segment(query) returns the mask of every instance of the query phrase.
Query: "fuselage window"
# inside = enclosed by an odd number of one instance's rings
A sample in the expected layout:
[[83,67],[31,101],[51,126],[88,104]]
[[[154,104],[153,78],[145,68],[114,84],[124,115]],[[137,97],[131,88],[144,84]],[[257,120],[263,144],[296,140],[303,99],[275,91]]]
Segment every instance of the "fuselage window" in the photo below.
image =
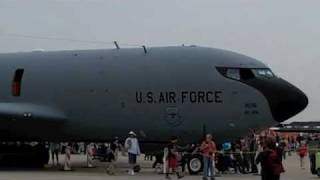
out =
[[21,95],[21,86],[22,80],[24,69],[17,69],[15,72],[12,84],[12,91],[11,89],[12,96],[16,96],[16,97]]

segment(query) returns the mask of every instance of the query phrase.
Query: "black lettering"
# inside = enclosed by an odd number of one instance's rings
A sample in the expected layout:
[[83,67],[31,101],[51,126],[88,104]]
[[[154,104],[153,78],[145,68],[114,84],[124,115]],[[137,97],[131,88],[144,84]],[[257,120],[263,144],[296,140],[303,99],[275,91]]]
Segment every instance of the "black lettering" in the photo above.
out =
[[213,92],[211,91],[207,91],[206,94],[206,99],[208,103],[213,103],[213,98],[212,95],[213,97]]
[[142,101],[142,92],[136,92],[136,102],[138,103],[142,103],[143,99]]
[[153,93],[151,92],[147,92],[147,102],[149,103],[153,103]]
[[190,102],[192,103],[196,103],[197,101],[197,93],[193,91],[191,92],[190,93]]
[[181,102],[184,103],[186,98],[187,98],[187,96],[188,92],[184,91],[182,91],[181,96]]
[[161,93],[160,91],[159,103],[165,103],[165,98],[162,91]]
[[[175,103],[179,102],[184,103],[188,101],[191,103],[219,103],[223,103],[222,95],[223,91],[189,91],[191,92],[186,91],[182,91],[181,94],[181,100],[179,96],[177,99],[177,96],[176,92],[172,91],[159,92],[159,97],[156,96],[153,92],[149,91],[145,93],[144,93],[140,91],[136,91],[136,102],[139,103]],[[257,107],[256,103],[248,103],[244,104],[245,108],[255,108]]]
[[165,97],[165,103],[168,103],[169,97],[168,96],[168,92],[163,92],[163,93]]
[[215,91],[215,102],[218,103],[222,103],[221,94],[223,93],[220,91]]
[[205,92],[201,91],[199,91],[198,94],[198,103],[205,103]]
[[175,100],[176,96],[175,92],[169,92],[169,103],[176,103],[176,98]]

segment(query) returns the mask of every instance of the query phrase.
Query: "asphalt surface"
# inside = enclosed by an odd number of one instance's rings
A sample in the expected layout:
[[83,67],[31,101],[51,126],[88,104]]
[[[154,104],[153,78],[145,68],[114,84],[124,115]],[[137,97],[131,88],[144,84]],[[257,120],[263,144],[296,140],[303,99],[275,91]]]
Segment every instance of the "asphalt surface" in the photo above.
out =
[[[86,157],[83,155],[72,155],[73,171],[67,172],[61,171],[59,167],[53,167],[50,165],[43,169],[14,169],[0,170],[0,180],[89,180],[87,179],[94,180],[139,180],[143,179],[148,180],[163,180],[164,176],[155,172],[151,167],[152,161],[144,161],[140,156],[139,163],[142,167],[142,171],[134,176],[128,176],[126,170],[127,170],[126,157],[121,157],[117,163],[116,175],[112,176],[108,175],[105,170],[106,163],[95,162],[96,168],[85,168],[86,162]],[[305,180],[319,179],[318,177],[309,173],[309,163],[307,158],[306,161],[306,168],[302,170],[299,166],[299,158],[295,155],[289,157],[284,161],[286,172],[282,175],[281,180]],[[244,175],[238,174],[224,174],[219,177],[215,179],[228,180],[235,180],[239,179],[252,180],[257,180],[261,179],[260,176],[256,176],[251,174]],[[195,176],[186,175],[184,179],[189,180],[196,180],[201,179],[201,175],[193,175]],[[60,159],[62,160],[65,158],[61,157]]]

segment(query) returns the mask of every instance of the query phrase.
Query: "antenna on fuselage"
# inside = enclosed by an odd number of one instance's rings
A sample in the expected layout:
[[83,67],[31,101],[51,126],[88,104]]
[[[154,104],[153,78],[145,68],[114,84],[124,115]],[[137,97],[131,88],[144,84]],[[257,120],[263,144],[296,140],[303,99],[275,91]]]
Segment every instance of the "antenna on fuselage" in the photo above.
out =
[[147,50],[145,45],[142,46],[145,54],[147,54]]
[[114,41],[114,43],[117,49],[119,50],[120,48],[117,42],[118,41]]

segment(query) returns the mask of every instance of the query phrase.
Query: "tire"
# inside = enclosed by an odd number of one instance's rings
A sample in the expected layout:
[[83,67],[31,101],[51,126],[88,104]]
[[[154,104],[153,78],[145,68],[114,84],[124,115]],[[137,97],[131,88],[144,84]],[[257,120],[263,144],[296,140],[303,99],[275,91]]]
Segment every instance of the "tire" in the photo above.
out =
[[188,163],[187,164],[188,170],[191,175],[195,175],[201,172],[203,169],[202,156],[197,154],[194,155],[193,155],[188,159]]

